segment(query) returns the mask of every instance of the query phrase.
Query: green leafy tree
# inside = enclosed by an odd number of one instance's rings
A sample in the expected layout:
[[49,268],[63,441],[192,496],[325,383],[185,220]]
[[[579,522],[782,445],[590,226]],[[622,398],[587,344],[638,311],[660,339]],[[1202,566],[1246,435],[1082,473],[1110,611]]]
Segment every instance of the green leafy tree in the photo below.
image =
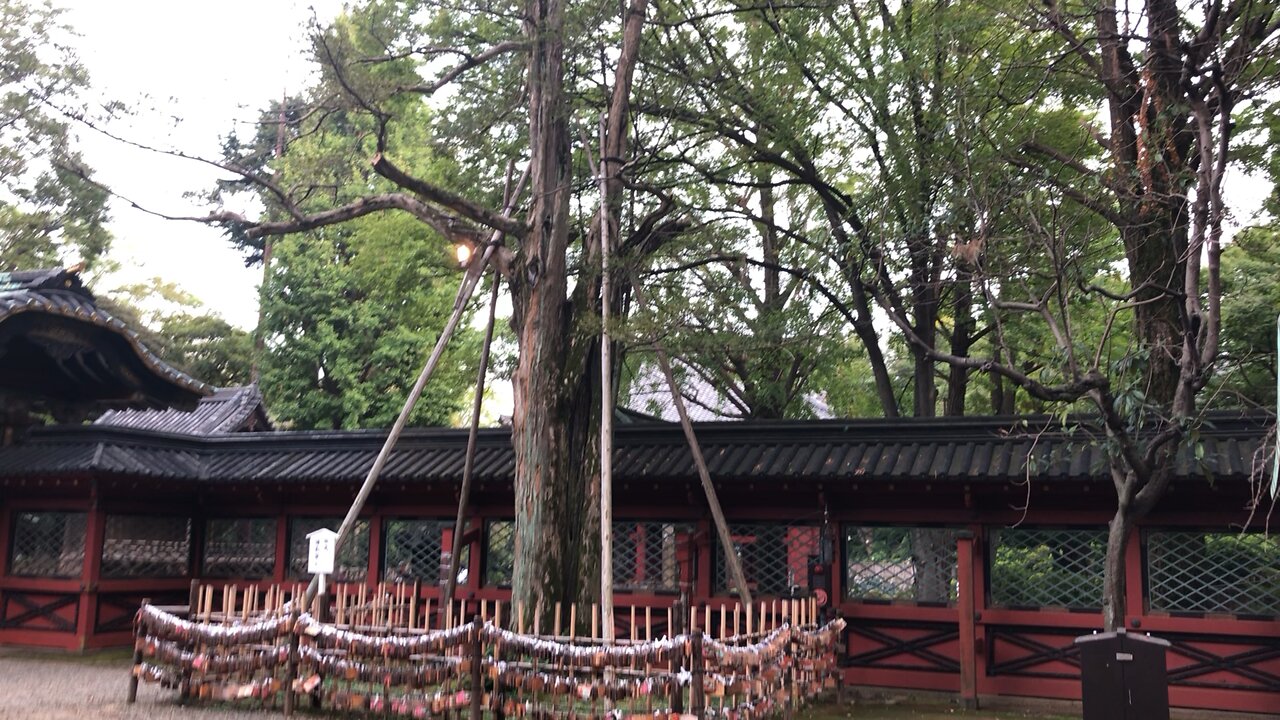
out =
[[66,43],[70,30],[61,23],[60,12],[47,3],[18,0],[4,0],[0,5],[0,269],[9,270],[49,267],[77,259],[91,264],[105,254],[111,239],[106,228],[108,193],[90,179],[91,173],[74,147],[75,139],[67,115],[77,112],[80,93],[88,86],[88,76]]
[[[410,217],[386,215],[366,217],[339,228],[282,239],[276,243],[271,274],[262,294],[266,353],[262,361],[262,385],[267,403],[279,423],[294,428],[334,428],[387,427],[395,420],[417,371],[452,307],[454,273],[448,266],[448,246]],[[417,425],[448,425],[466,404],[467,388],[474,379],[478,344],[477,332],[467,330],[451,344],[431,389],[418,404],[410,421]]]
[[1211,395],[1216,406],[1274,407],[1276,400],[1276,368],[1277,316],[1280,312],[1280,228],[1273,226],[1259,226],[1238,233],[1222,254],[1223,278],[1222,316],[1223,320],[1221,369]]
[[184,313],[167,315],[161,321],[158,334],[165,339],[160,351],[167,362],[191,376],[216,387],[228,387],[244,385],[252,382],[253,336],[249,332],[234,326],[218,315],[210,313]]
[[[619,258],[647,255],[685,227],[674,205],[645,190],[623,206],[627,181],[619,173],[619,158],[631,158],[630,85],[648,4],[636,0],[621,19],[611,6],[553,0],[461,7],[426,3],[368,2],[314,35],[321,84],[309,93],[298,137],[347,143],[348,159],[340,168],[329,162],[290,172],[299,140],[286,152],[284,172],[265,173],[249,167],[238,168],[269,201],[267,216],[253,220],[219,210],[208,218],[249,239],[342,227],[354,220],[385,212],[405,213],[444,241],[484,241],[495,235],[503,241],[497,264],[510,291],[513,333],[519,352],[513,371],[516,525],[514,595],[527,614],[549,618],[557,602],[589,602],[599,595],[598,434],[600,397],[598,321],[602,301],[620,317],[627,286],[620,272],[611,297],[601,298],[597,235],[605,222]],[[592,153],[613,167],[601,182],[594,179],[576,138],[596,135],[602,110],[607,108],[603,148]],[[604,184],[604,208],[582,198]],[[512,168],[527,169],[527,185],[521,187]],[[339,248],[339,239],[330,236],[322,247]],[[617,54],[601,52],[602,44],[620,49]],[[336,172],[343,180],[335,185],[326,181]]]
[[[787,242],[785,238],[812,231],[802,195],[775,188],[763,178],[759,189],[729,188],[735,197],[714,199],[702,192],[705,205],[695,211],[707,220],[700,228],[685,233],[653,258],[643,279],[654,302],[647,315],[633,311],[630,321],[632,347],[644,348],[652,338],[660,338],[667,350],[677,357],[688,388],[706,388],[706,393],[685,392],[687,403],[704,406],[715,417],[762,419],[811,417],[822,404],[819,368],[842,365],[845,360],[845,317],[798,268],[812,266],[814,250],[802,242]],[[666,406],[669,390],[659,374],[652,358],[636,352],[631,359],[647,363],[650,370],[640,375]],[[700,193],[688,192],[691,201]]]
[[[1122,624],[1125,590],[1122,558],[1135,521],[1150,511],[1166,489],[1177,450],[1191,439],[1218,356],[1221,331],[1223,179],[1236,147],[1237,119],[1247,117],[1249,103],[1275,89],[1277,33],[1276,5],[1235,2],[1202,7],[1170,0],[1148,0],[1135,6],[1081,2],[1002,6],[946,3],[823,3],[753,8],[674,7],[663,20],[668,41],[646,69],[671,81],[643,107],[656,117],[690,130],[671,162],[705,162],[688,147],[725,147],[812,190],[830,220],[829,263],[846,290],[852,326],[867,349],[886,415],[897,403],[888,362],[866,307],[877,305],[913,360],[911,411],[962,413],[970,374],[986,374],[1000,407],[1021,407],[1012,391],[1058,413],[1086,407],[1098,413],[1118,498],[1107,547],[1102,607],[1108,629]],[[776,41],[757,46],[751,36],[766,27]],[[947,398],[938,403],[938,374],[946,373]],[[1098,106],[1106,108],[1106,128],[1092,126]]]
[[[1279,30],[1276,5],[1241,2],[1195,6],[1173,0],[1146,0],[1135,5],[1050,3],[1014,13],[1036,38],[1012,67],[1049,78],[1068,77],[1069,83],[1042,82],[1020,98],[1028,107],[1081,106],[1079,92],[1106,108],[1107,127],[1093,129],[1104,160],[1097,162],[1069,137],[1024,140],[1012,161],[1045,189],[1061,196],[1063,210],[1077,206],[1107,223],[1120,249],[1122,276],[1116,286],[1089,282],[1088,266],[1068,231],[1041,223],[1026,245],[1045,260],[1022,268],[1040,278],[992,305],[1036,324],[1053,339],[1058,352],[1041,372],[1026,373],[1003,357],[968,357],[934,347],[912,327],[910,318],[886,303],[886,313],[911,343],[948,365],[995,373],[1033,397],[1063,410],[1084,404],[1097,413],[1118,502],[1109,526],[1101,604],[1107,629],[1122,627],[1127,593],[1123,560],[1135,523],[1154,509],[1168,487],[1180,447],[1193,441],[1204,403],[1203,390],[1211,382],[1221,352],[1223,283],[1221,260],[1226,205],[1223,181],[1237,145],[1237,118],[1252,99],[1274,91]],[[1090,338],[1077,310],[1092,304],[1108,307],[1102,333]],[[1127,343],[1117,343],[1116,328],[1127,328]],[[1084,245],[1086,255],[1106,244]]]
[[97,304],[138,333],[142,342],[160,357],[177,369],[197,379],[216,387],[243,385],[252,381],[252,335],[246,331],[233,326],[218,315],[205,311],[198,299],[174,284],[156,277],[148,281],[122,286],[97,296]]

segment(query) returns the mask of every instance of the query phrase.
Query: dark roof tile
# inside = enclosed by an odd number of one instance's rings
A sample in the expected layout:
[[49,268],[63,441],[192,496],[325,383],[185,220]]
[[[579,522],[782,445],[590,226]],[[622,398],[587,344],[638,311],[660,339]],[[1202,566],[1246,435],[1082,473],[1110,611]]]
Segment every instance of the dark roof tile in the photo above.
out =
[[143,430],[198,435],[208,435],[234,432],[268,430],[270,425],[260,391],[255,383],[247,386],[215,389],[211,395],[202,398],[193,410],[176,409],[110,410],[95,420],[95,424],[120,426]]
[[[973,482],[1004,482],[1023,479],[1028,471],[1044,481],[1106,480],[1100,448],[1086,436],[1044,431],[1033,435],[1008,431],[1010,419],[969,420],[957,431],[940,429],[927,421],[748,423],[698,425],[697,432],[713,476],[719,480],[779,480],[814,481],[835,478],[893,481],[934,479]],[[53,475],[74,471],[93,471],[209,482],[358,482],[365,477],[385,438],[385,431],[247,433],[194,436],[105,425],[35,429],[21,443],[0,449],[0,477]],[[615,473],[621,480],[664,480],[695,477],[692,459],[678,424],[619,427],[616,436]],[[1202,477],[1207,468],[1217,477],[1243,477],[1250,474],[1270,419],[1254,416],[1218,422],[1214,429],[1201,431],[1204,461],[1196,461],[1190,448],[1183,449],[1177,464],[1180,477]],[[432,480],[455,481],[461,477],[466,443],[465,430],[408,430],[386,466],[385,477],[399,481]],[[509,482],[515,467],[507,429],[487,429],[480,432],[475,469],[477,477]]]

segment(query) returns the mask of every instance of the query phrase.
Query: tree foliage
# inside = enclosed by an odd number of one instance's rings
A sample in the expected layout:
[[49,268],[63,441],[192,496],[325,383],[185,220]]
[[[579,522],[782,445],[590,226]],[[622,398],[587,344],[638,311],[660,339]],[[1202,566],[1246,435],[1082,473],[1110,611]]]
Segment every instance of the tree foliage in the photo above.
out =
[[[414,378],[450,309],[453,292],[445,247],[409,217],[382,216],[365,218],[339,229],[282,239],[275,245],[271,273],[263,292],[263,312],[266,349],[261,365],[263,394],[276,420],[287,427],[344,429],[391,426]],[[417,406],[411,421],[418,425],[450,425],[465,404],[465,391],[475,374],[477,343],[474,331],[467,331],[452,344],[432,389]]]
[[147,281],[117,287],[97,297],[97,304],[138,334],[141,341],[170,365],[192,377],[216,387],[226,387],[248,384],[252,379],[252,336],[246,331],[233,326],[220,316],[205,309],[197,298],[174,284],[158,277]]
[[[981,394],[994,412],[1091,410],[1100,419],[1118,499],[1107,550],[1106,619],[1113,628],[1125,603],[1120,561],[1133,524],[1160,500],[1179,446],[1192,440],[1223,346],[1221,342],[1224,298],[1250,294],[1223,274],[1224,177],[1237,149],[1237,121],[1258,114],[1275,83],[1276,7],[1269,3],[1147,0],[1136,5],[822,1],[786,6],[635,1],[617,15],[610,4],[547,0],[480,5],[377,1],[364,4],[315,35],[321,78],[290,120],[294,148],[280,164],[231,163],[268,202],[268,215],[251,220],[223,211],[209,216],[246,240],[315,232],[313,242],[281,245],[315,275],[313,308],[335,306],[374,215],[399,211],[431,237],[501,244],[496,265],[510,293],[515,337],[516,594],[538,613],[556,599],[589,601],[593,582],[601,308],[625,317],[636,281],[657,299],[653,315],[630,314],[625,334],[629,348],[667,342],[745,418],[798,414],[796,399],[820,384],[855,380],[832,365],[865,368],[856,378],[885,416],[969,413]],[[621,267],[611,296],[602,297],[597,257],[602,233],[611,238]],[[866,409],[867,399],[833,386],[839,407]],[[343,319],[335,339],[362,325],[359,313]],[[330,370],[312,364],[307,378],[330,378]],[[277,341],[312,332],[293,324]],[[528,174],[528,199],[518,193],[521,168]],[[1271,162],[1267,149],[1253,148],[1254,163]]]
[[92,174],[75,148],[75,137],[67,117],[80,103],[79,95],[88,85],[87,74],[66,42],[71,31],[61,23],[60,12],[47,2],[31,0],[5,0],[0,5],[0,268],[7,270],[51,267],[77,259],[91,264],[105,253],[111,240],[106,228],[108,192],[86,178]]

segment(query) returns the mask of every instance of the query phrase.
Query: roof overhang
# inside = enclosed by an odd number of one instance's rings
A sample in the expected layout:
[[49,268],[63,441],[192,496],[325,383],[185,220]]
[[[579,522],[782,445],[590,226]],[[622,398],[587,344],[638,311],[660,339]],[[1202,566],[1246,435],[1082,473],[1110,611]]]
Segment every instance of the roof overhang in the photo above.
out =
[[191,408],[213,389],[166,364],[140,341],[138,335],[117,319],[97,307],[75,270],[0,273],[0,397],[0,405],[49,412],[59,419],[78,420],[103,409],[159,407]]

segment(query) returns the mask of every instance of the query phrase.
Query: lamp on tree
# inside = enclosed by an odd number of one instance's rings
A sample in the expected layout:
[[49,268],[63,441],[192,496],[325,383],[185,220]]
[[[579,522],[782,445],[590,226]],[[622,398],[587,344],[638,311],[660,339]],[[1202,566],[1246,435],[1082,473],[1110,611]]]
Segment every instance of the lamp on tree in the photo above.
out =
[[458,240],[454,244],[454,251],[459,267],[464,269],[469,265],[475,249],[474,244],[468,241]]

